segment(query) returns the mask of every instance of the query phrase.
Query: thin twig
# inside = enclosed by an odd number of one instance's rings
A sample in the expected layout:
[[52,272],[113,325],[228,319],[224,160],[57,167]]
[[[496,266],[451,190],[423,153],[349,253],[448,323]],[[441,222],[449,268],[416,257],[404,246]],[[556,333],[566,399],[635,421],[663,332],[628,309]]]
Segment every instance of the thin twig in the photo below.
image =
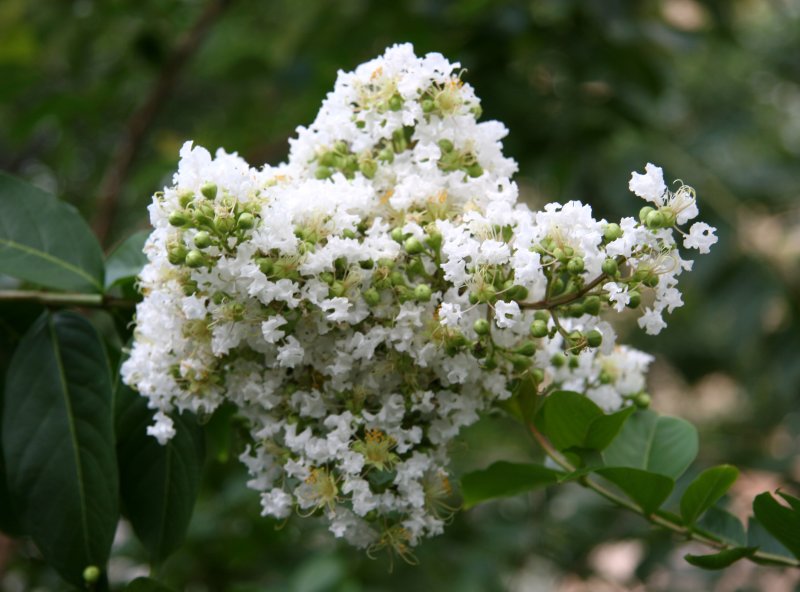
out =
[[137,303],[133,300],[98,294],[68,293],[16,290],[0,290],[0,302],[31,302],[50,307],[65,307],[74,306],[86,308],[125,309],[134,309]]
[[[719,551],[736,548],[736,545],[732,545],[716,539],[709,533],[703,532],[696,528],[688,528],[666,516],[646,513],[634,503],[618,495],[586,475],[578,479],[578,483],[585,487],[594,491],[609,501],[618,506],[640,515],[650,523],[670,531],[688,540],[695,541]],[[548,457],[568,473],[573,473],[577,469],[554,448],[547,439],[532,423],[528,423],[529,431]],[[758,560],[767,561],[789,567],[800,567],[800,561],[793,559],[760,551],[757,551],[747,558]]]
[[210,0],[203,11],[190,29],[183,34],[176,44],[149,93],[128,120],[123,136],[116,148],[101,180],[98,194],[97,213],[93,221],[93,228],[101,243],[106,244],[115,216],[122,187],[128,176],[132,164],[155,117],[167,99],[183,69],[199,48],[213,25],[231,0]]
[[547,299],[528,303],[520,302],[518,306],[522,309],[530,309],[537,310],[551,309],[566,304],[568,304],[584,296],[609,276],[603,273],[597,277],[586,285],[580,290],[574,293],[565,295],[551,300]]

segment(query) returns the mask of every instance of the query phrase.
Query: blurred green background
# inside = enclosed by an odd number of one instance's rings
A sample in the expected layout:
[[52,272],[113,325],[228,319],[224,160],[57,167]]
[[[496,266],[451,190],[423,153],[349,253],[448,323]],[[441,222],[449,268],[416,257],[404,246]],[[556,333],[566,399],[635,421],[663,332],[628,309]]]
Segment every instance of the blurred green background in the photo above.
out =
[[[484,105],[484,118],[502,120],[510,130],[505,151],[519,161],[522,196],[533,205],[578,198],[592,204],[598,216],[634,215],[641,204],[626,190],[629,174],[651,160],[697,189],[703,219],[719,227],[720,242],[683,281],[685,303],[659,338],[644,337],[629,320],[619,329],[634,345],[658,355],[649,383],[656,409],[691,419],[701,430],[701,457],[694,473],[713,463],[733,462],[745,471],[730,498],[742,516],[755,493],[781,485],[796,493],[800,476],[800,205],[800,4],[799,0],[523,1],[233,0],[223,3],[194,0],[65,0],[44,3],[0,1],[0,167],[50,190],[79,207],[110,246],[146,225],[149,196],[169,182],[183,140],[237,152],[253,164],[282,161],[295,126],[309,123],[340,69],[350,69],[396,42],[412,41],[418,53],[437,51],[461,63]],[[496,591],[745,590],[797,591],[800,575],[740,564],[721,574],[700,572],[680,559],[689,550],[574,486],[489,504],[459,515],[443,535],[420,546],[418,567],[375,561],[338,543],[315,521],[293,518],[283,525],[260,517],[257,495],[247,490],[234,445],[227,458],[211,458],[187,544],[157,574],[180,590],[241,592]],[[523,431],[497,415],[470,429],[453,451],[457,472],[532,455],[533,446]],[[0,590],[59,589],[56,577],[39,560],[29,543],[0,543]],[[110,573],[120,581],[141,573],[144,553],[122,528]]]

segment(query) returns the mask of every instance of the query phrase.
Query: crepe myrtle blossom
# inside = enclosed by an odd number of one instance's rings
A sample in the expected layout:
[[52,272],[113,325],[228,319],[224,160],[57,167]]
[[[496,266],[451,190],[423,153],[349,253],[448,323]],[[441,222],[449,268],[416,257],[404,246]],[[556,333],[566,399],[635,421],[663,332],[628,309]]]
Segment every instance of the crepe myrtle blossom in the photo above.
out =
[[[521,379],[531,380],[543,394],[561,387],[583,392],[607,411],[641,400],[650,356],[619,344],[607,318],[627,308],[640,311],[640,324],[651,334],[665,327],[663,316],[682,303],[677,277],[692,266],[679,250],[673,230],[698,215],[694,191],[684,185],[670,193],[660,168],[651,164],[631,178],[630,189],[648,202],[638,215],[613,222],[595,218],[589,205],[573,201],[532,211],[517,200],[516,163],[504,155],[501,141],[508,131],[497,121],[480,122],[481,104],[458,65],[435,53],[418,58],[409,44],[390,46],[384,55],[338,77],[311,126],[298,128],[286,163],[254,169],[237,156],[185,143],[172,185],[155,194],[149,209],[153,231],[144,247],[149,261],[139,278],[144,299],[137,308],[135,340],[121,375],[157,412],[149,432],[163,444],[175,434],[170,416],[185,410],[208,416],[225,401],[236,406],[247,427],[249,442],[241,457],[251,476],[248,486],[260,493],[264,515],[282,519],[291,513],[324,515],[334,535],[371,552],[386,548],[408,559],[419,540],[439,533],[457,505],[448,472],[448,447],[458,433],[494,403],[508,398]],[[694,223],[682,243],[703,253],[717,240],[708,224]]]

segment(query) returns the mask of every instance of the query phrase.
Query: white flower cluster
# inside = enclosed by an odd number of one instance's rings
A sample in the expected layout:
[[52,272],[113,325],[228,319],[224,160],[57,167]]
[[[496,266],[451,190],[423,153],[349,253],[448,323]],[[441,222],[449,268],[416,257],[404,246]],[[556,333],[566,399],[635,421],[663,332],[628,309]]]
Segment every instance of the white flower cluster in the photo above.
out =
[[[385,547],[404,556],[423,537],[438,534],[454,505],[447,470],[447,444],[493,402],[507,399],[520,379],[532,380],[542,394],[557,388],[579,390],[609,411],[641,398],[650,356],[616,344],[616,336],[601,312],[646,306],[639,322],[651,334],[665,326],[661,314],[682,304],[676,277],[692,265],[679,254],[672,231],[698,214],[692,189],[684,186],[671,194],[658,167],[648,164],[645,175],[633,174],[631,190],[651,203],[638,216],[613,223],[594,219],[590,207],[575,201],[534,212],[517,202],[516,164],[501,153],[505,127],[497,121],[479,122],[481,106],[471,87],[461,81],[457,66],[435,53],[418,59],[410,45],[398,45],[350,73],[341,73],[311,127],[299,129],[287,164],[255,170],[236,156],[184,145],[174,185],[155,195],[150,211],[154,230],[145,247],[149,260],[139,279],[144,298],[138,309],[134,346],[122,371],[124,380],[148,398],[157,422],[149,431],[163,443],[175,434],[168,414],[186,409],[208,415],[226,400],[234,404],[249,426],[250,444],[241,457],[253,477],[248,485],[261,493],[263,514],[283,518],[294,512],[326,515],[334,534],[370,551]],[[685,237],[684,246],[706,252],[715,239],[712,228],[698,222]]]

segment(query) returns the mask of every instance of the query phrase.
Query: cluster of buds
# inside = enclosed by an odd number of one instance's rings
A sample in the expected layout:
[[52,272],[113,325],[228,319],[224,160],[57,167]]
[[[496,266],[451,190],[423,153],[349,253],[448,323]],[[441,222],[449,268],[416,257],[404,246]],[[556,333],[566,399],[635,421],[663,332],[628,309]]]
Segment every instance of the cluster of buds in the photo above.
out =
[[[121,374],[158,412],[149,432],[165,443],[174,433],[170,414],[186,410],[208,415],[225,401],[235,404],[249,429],[249,444],[241,457],[252,477],[248,485],[261,494],[263,514],[285,519],[293,512],[326,516],[332,532],[371,553],[385,548],[409,560],[414,544],[439,532],[458,504],[447,472],[449,443],[486,408],[509,397],[520,380],[532,382],[542,395],[559,388],[582,392],[607,410],[647,402],[644,377],[651,356],[618,344],[607,316],[626,308],[642,310],[640,324],[652,334],[664,327],[663,314],[682,304],[676,278],[692,264],[680,254],[674,231],[698,214],[693,191],[685,185],[670,193],[657,166],[632,176],[630,190],[654,204],[639,216],[613,223],[593,218],[590,206],[575,202],[548,205],[536,213],[517,201],[516,164],[501,153],[505,129],[498,121],[479,122],[480,102],[452,64],[436,53],[418,58],[409,45],[400,45],[349,73],[341,73],[311,127],[298,129],[287,163],[255,170],[236,156],[186,145],[172,186],[155,195],[150,211],[154,230],[145,247],[149,260],[139,280],[145,298],[138,308],[135,341]],[[706,252],[715,239],[712,227],[696,222],[684,237],[683,246]]]

